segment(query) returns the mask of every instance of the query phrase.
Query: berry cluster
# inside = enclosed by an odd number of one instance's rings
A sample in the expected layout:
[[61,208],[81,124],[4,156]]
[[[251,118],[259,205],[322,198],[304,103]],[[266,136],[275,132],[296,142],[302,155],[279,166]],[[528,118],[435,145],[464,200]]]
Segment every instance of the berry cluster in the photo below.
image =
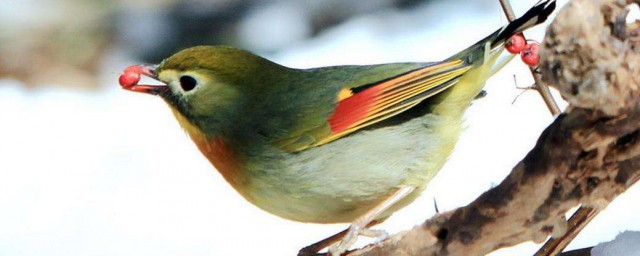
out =
[[520,54],[523,61],[526,64],[533,67],[537,66],[539,62],[539,44],[535,42],[527,42],[522,34],[516,34],[509,39],[505,44],[506,50],[513,54]]

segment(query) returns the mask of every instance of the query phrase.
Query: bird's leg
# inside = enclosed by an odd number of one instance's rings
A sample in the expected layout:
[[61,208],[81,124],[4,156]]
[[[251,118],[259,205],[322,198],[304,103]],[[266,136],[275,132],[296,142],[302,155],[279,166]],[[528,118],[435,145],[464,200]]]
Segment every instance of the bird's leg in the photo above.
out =
[[[349,230],[349,228],[333,235],[315,243],[303,248],[298,252],[298,256],[314,256],[319,255],[318,252],[341,240],[346,234]],[[372,227],[384,221],[382,220],[375,220],[371,222],[366,226],[367,229]]]
[[338,256],[345,252],[349,247],[355,243],[359,235],[370,235],[375,234],[379,236],[387,233],[380,233],[380,232],[367,229],[368,224],[375,220],[381,214],[398,202],[414,191],[415,187],[406,186],[402,186],[392,195],[381,203],[353,222],[340,242],[330,247],[328,252],[333,256]]

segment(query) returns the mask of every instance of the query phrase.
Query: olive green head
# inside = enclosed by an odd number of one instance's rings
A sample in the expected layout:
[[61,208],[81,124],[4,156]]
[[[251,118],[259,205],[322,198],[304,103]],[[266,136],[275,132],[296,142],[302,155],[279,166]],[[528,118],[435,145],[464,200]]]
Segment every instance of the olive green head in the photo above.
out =
[[258,93],[261,87],[282,67],[265,59],[245,51],[229,47],[213,46],[198,46],[183,50],[164,60],[155,68],[154,78],[167,85],[155,93],[160,96],[177,111],[198,126],[204,129],[208,126],[215,126],[231,115],[247,100],[247,96]]

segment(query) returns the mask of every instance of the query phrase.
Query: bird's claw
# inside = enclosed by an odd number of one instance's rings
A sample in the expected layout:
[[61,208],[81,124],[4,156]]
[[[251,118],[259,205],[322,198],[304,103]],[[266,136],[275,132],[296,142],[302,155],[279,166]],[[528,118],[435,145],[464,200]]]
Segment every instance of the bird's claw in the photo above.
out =
[[368,237],[375,238],[376,239],[375,243],[377,243],[389,237],[389,235],[386,231],[378,229],[373,229],[365,228],[361,230],[360,235]]
[[329,247],[329,255],[334,256],[339,256],[346,252],[357,240],[360,235],[377,239],[373,243],[378,243],[383,240],[389,237],[388,233],[383,230],[370,229],[365,227],[367,225],[352,225],[347,233],[341,241]]

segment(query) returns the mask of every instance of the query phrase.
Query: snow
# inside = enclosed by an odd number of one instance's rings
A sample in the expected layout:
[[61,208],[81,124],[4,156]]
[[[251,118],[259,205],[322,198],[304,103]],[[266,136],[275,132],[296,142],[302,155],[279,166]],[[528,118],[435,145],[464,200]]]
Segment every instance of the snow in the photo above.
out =
[[599,244],[593,248],[591,252],[593,256],[640,256],[640,232],[636,231],[634,232],[630,231],[626,231],[616,236],[615,240],[608,242]]
[[[263,212],[241,198],[204,159],[174,120],[165,104],[159,98],[123,91],[117,85],[117,72],[135,61],[115,57],[104,65],[103,81],[105,89],[95,92],[72,91],[55,87],[33,91],[25,89],[14,80],[0,80],[0,245],[0,255],[254,255],[294,255],[298,249],[345,228],[346,224],[322,225],[291,222]],[[393,216],[379,227],[393,233],[416,225],[434,213],[433,202],[435,198],[441,211],[447,211],[466,204],[499,182],[533,145],[541,132],[553,119],[536,93],[527,92],[512,103],[521,90],[515,88],[514,74],[520,87],[533,83],[527,68],[516,59],[487,84],[488,97],[475,102],[467,114],[467,128],[452,158],[417,201]],[[276,61],[293,67],[308,67],[326,65],[439,60],[476,41],[505,22],[495,0],[438,2],[405,13],[391,12],[355,18],[309,42],[271,56]],[[610,240],[623,230],[640,230],[639,186],[635,186],[611,204],[569,247],[580,248]],[[527,244],[501,250],[491,255],[524,255],[533,253],[539,245]],[[513,1],[517,11],[521,13],[534,1]],[[484,6],[496,6],[492,12],[478,14],[476,9]],[[541,38],[544,29],[539,28],[527,34],[534,38]]]

